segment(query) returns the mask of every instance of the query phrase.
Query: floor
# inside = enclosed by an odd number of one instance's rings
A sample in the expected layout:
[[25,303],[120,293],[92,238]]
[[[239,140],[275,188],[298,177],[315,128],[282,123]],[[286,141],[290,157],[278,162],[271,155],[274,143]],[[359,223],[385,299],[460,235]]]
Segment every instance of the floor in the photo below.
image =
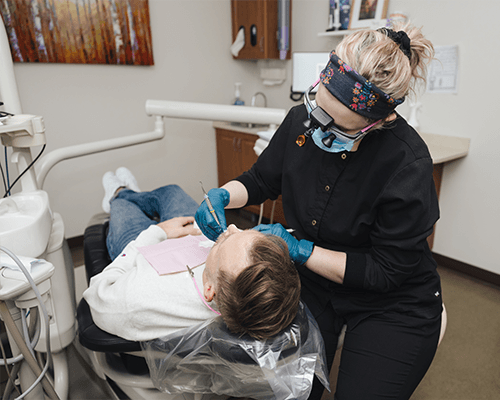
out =
[[103,381],[95,375],[93,371],[87,366],[73,346],[70,346],[67,350],[68,354],[70,377],[70,381],[69,400],[106,400],[111,398],[107,391]]
[[[457,271],[441,267],[439,271],[442,279],[443,297],[448,313],[448,324],[446,333],[429,371],[410,400],[500,400],[500,288],[472,278]],[[85,365],[74,348],[70,346],[68,350],[70,366],[70,399],[79,400],[102,400],[111,398],[99,384],[100,380]],[[73,248],[77,297],[81,296],[85,286],[85,280],[83,266],[83,251],[79,248]],[[229,219],[240,227],[249,227],[251,223],[237,215]],[[335,387],[335,369],[338,365],[338,356],[331,374],[331,386]],[[322,400],[333,400],[333,394],[325,392]]]

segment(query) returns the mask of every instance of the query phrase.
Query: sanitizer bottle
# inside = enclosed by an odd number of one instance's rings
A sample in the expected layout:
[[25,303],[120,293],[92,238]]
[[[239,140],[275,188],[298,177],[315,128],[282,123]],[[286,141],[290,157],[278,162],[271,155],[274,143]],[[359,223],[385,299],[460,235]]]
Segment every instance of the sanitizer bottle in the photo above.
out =
[[235,99],[233,104],[236,105],[243,105],[245,104],[243,100],[241,100],[240,96],[240,92],[241,82],[236,82],[235,85]]

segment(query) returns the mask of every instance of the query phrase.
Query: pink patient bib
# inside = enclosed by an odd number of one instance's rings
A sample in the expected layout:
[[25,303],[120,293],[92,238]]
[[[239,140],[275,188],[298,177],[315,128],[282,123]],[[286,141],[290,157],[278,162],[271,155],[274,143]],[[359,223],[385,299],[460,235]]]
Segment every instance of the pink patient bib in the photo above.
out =
[[157,272],[160,275],[164,275],[186,271],[186,264],[192,268],[204,263],[214,243],[203,235],[195,236],[189,235],[181,238],[168,239],[157,244],[138,248],[139,251]]

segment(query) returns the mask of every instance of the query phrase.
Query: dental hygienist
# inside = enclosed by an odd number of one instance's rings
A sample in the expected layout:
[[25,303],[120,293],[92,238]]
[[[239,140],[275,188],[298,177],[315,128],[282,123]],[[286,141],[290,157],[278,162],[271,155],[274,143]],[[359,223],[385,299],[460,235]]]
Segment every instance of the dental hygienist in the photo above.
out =
[[[440,280],[427,241],[439,216],[438,202],[432,175],[433,163],[426,145],[419,135],[394,109],[416,88],[417,81],[425,79],[425,67],[433,55],[433,46],[416,27],[406,26],[358,31],[342,39],[320,76],[315,103],[305,96],[306,104],[292,108],[265,150],[251,169],[222,187],[210,190],[208,194],[222,226],[217,225],[204,202],[197,211],[196,220],[204,233],[213,238],[219,235],[225,225],[224,208],[237,208],[282,196],[284,213],[288,226],[294,229],[293,236],[280,225],[259,225],[260,231],[281,236],[288,243],[290,255],[298,267],[302,283],[302,296],[318,322],[325,342],[329,369],[333,362],[341,327],[347,324],[335,396],[337,400],[368,399],[408,399],[428,370],[437,348],[440,331],[442,306]],[[322,386],[315,383],[310,399],[320,399]]]

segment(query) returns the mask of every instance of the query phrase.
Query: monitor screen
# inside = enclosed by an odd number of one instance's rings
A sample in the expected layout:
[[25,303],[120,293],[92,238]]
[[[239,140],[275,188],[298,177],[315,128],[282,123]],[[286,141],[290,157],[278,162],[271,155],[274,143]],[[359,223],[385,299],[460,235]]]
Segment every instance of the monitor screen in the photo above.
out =
[[318,79],[321,72],[325,67],[329,60],[330,52],[292,52],[292,92],[299,93],[303,93]]

